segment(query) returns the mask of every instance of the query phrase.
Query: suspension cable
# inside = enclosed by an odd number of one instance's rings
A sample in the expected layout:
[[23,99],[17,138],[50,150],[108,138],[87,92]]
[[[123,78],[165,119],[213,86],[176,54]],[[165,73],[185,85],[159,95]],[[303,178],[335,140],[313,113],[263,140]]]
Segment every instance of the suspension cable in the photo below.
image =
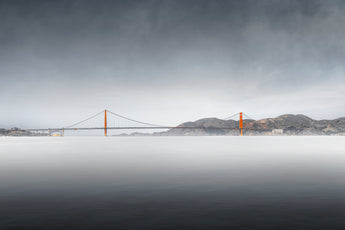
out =
[[246,114],[244,112],[243,114],[250,119],[254,120],[256,120]]
[[86,119],[79,122],[77,122],[69,126],[65,127],[66,128],[70,128],[74,126],[78,125],[91,119],[105,112],[103,111],[100,112]]
[[237,114],[234,114],[224,119],[225,120],[229,120],[229,119],[234,117],[238,115],[240,113],[235,113]]
[[134,122],[146,125],[158,127],[169,127],[167,126],[159,125],[148,123],[143,122],[129,118],[118,114],[111,111],[107,110],[108,112],[118,117]]

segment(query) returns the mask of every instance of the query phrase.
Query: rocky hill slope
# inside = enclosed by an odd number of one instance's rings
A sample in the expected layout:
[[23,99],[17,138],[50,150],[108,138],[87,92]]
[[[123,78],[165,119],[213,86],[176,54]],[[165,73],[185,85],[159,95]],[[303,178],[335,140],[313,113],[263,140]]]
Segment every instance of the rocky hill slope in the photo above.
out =
[[[339,118],[332,120],[316,120],[301,114],[296,115],[290,114],[286,114],[273,118],[268,118],[255,121],[256,120],[243,120],[245,135],[345,135],[345,117]],[[155,133],[154,135],[239,135],[238,121],[232,120],[224,120],[216,118],[205,118],[192,122],[185,122],[174,128],[164,132]]]

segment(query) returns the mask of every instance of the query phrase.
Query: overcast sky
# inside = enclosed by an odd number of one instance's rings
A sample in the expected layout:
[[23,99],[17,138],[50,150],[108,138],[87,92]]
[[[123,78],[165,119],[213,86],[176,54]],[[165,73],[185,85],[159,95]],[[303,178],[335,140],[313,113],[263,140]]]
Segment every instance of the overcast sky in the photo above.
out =
[[207,117],[224,118],[234,113],[242,111],[254,118],[274,117],[286,113],[298,114],[302,113],[316,119],[332,119],[345,116],[345,1],[252,0],[224,1],[219,0],[179,1],[121,1],[99,0],[89,1],[75,0],[43,1],[27,0],[0,0],[0,106],[0,127],[59,127],[67,125],[105,109],[142,121],[167,125],[176,125],[182,122]]

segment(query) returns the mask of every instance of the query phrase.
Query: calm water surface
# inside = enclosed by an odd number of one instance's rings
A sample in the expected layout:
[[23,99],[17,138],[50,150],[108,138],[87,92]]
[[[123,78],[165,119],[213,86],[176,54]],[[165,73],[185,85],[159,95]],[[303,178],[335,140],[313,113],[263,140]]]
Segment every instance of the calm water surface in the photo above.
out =
[[106,137],[1,137],[0,142],[0,229],[345,229],[345,137]]

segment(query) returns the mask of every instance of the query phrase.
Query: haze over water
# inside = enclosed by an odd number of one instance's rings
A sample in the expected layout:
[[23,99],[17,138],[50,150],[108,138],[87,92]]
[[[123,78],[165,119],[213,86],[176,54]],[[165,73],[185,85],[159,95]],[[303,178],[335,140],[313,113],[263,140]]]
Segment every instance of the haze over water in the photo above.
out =
[[345,229],[345,210],[345,143],[343,137],[218,137],[65,137],[61,138],[47,137],[0,137],[0,229],[179,229],[286,229]]

